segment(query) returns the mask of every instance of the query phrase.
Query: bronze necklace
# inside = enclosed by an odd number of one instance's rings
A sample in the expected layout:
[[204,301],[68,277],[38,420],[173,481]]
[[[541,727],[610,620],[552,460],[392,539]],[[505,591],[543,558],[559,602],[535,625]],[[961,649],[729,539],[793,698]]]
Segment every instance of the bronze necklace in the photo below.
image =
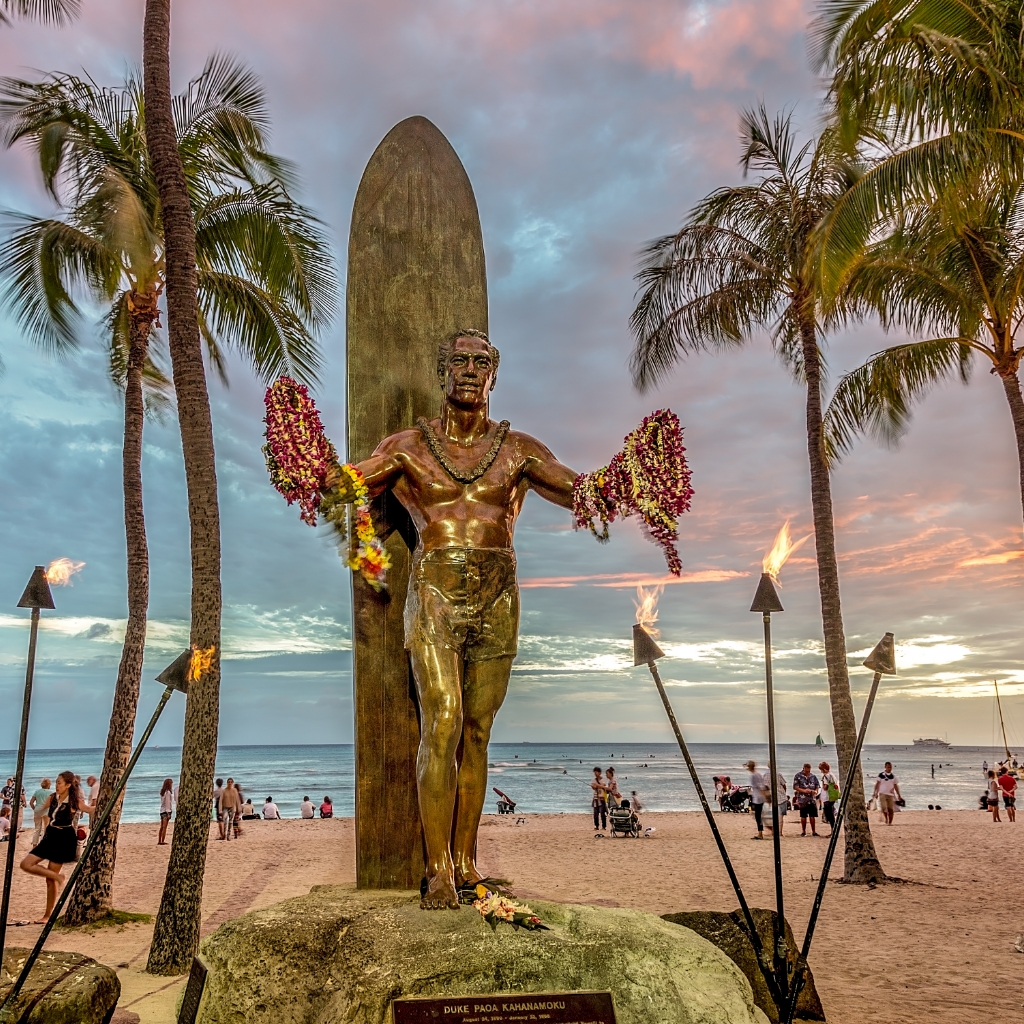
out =
[[476,465],[467,472],[461,470],[451,462],[436,433],[429,423],[423,418],[418,418],[417,425],[424,437],[428,447],[439,465],[455,480],[464,484],[471,484],[483,476],[493,463],[511,424],[506,419],[500,422],[494,438],[489,449]]

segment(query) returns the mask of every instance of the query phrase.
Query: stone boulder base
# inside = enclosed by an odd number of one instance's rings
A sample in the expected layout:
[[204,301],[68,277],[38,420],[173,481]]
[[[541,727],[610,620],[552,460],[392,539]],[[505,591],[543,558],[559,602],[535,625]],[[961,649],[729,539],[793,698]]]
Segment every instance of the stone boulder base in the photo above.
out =
[[[115,971],[80,953],[44,950],[35,963],[12,1009],[10,1020],[25,1024],[109,1024],[120,994],[120,983]],[[14,947],[5,949],[0,977],[0,1002],[5,998],[24,965],[30,950]]]
[[[772,1024],[778,1024],[779,1015],[763,977],[745,927],[738,911],[732,913],[700,911],[663,915],[664,919],[694,931],[716,945],[736,963],[751,984],[756,1005],[765,1012]],[[825,1021],[825,1015],[814,984],[813,975],[808,967],[805,976],[805,983],[797,1004],[796,1018],[809,1021]],[[764,909],[751,909],[763,947],[770,955],[774,945],[773,928],[777,913]],[[790,964],[795,965],[798,951],[792,929],[787,920],[785,934]]]
[[230,921],[203,942],[201,954],[211,970],[200,1019],[205,1024],[387,1024],[393,1019],[389,1004],[398,996],[612,990],[619,1024],[765,1024],[766,1018],[754,1004],[749,983],[729,957],[698,935],[645,912],[528,901],[552,930],[525,932],[502,923],[495,932],[472,907],[429,913],[418,909],[418,894],[402,891],[359,891],[346,887],[316,886],[309,894]]

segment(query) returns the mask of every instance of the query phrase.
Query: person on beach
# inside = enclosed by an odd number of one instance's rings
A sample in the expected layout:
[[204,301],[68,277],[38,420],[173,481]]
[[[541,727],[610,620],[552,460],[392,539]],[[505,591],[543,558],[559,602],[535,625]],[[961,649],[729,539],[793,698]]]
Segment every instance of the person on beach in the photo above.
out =
[[591,783],[594,829],[605,830],[607,826],[607,792],[600,767],[595,766],[593,770],[594,778]]
[[[46,879],[46,908],[41,918],[33,923],[45,924],[53,910],[64,878],[62,872],[65,864],[74,863],[77,857],[77,819],[85,805],[73,772],[65,771],[58,775],[55,784],[55,793],[51,796],[47,809],[47,825],[42,839],[21,862],[20,866],[23,871]],[[46,867],[41,866],[43,861],[49,862]]]
[[806,836],[808,818],[810,822],[812,836],[817,836],[816,825],[818,812],[817,801],[821,788],[818,778],[813,774],[810,763],[805,763],[801,771],[794,776],[794,800],[800,814],[801,836]]
[[644,807],[638,798],[637,791],[631,791],[631,805],[633,810],[638,813],[643,811]]
[[1015,822],[1015,796],[1017,785],[1017,779],[1012,775],[1004,767],[996,778],[1002,792],[1004,806],[1007,812],[1007,817],[1010,822]]
[[158,839],[158,845],[167,845],[166,836],[169,823],[171,819],[174,807],[173,778],[165,778],[160,793],[160,823]]
[[892,763],[887,761],[875,781],[873,797],[877,798],[879,807],[883,815],[883,820],[887,825],[892,825],[895,811],[895,800],[902,797],[899,787],[898,780],[892,771]]
[[1001,789],[994,770],[988,770],[987,793],[987,808],[992,814],[992,818],[993,822],[1001,822],[1001,818],[999,812],[999,804]]
[[224,782],[222,778],[216,778],[213,793],[213,812],[219,828],[219,838],[224,840],[225,834],[222,820],[221,809],[221,798],[223,794]]
[[7,782],[0,790],[0,800],[13,806],[14,786],[14,778],[8,778]]
[[241,820],[260,820],[260,814],[256,810],[250,798],[247,798],[241,808]]
[[766,777],[758,771],[756,761],[750,760],[745,765],[749,773],[750,796],[757,829],[757,835],[751,839],[764,840],[764,829],[763,816],[765,801],[768,784]]
[[9,840],[11,824],[11,809],[9,804],[3,803],[0,807],[0,842]]
[[89,808],[88,812],[90,829],[92,827],[97,805],[100,787],[99,781],[95,775],[89,775],[85,782],[89,788],[86,799]]
[[222,826],[220,839],[226,839],[228,829],[233,828],[236,839],[241,833],[241,827],[237,820],[239,816],[242,803],[238,791],[235,787],[233,779],[229,777],[221,794],[220,802]]
[[300,814],[302,819],[311,819],[315,818],[315,808],[308,795],[303,797],[302,803],[300,806]]
[[324,800],[319,809],[320,819],[333,818],[333,805],[329,796],[325,795]]
[[263,808],[263,816],[264,820],[280,820],[281,817],[278,806],[274,802],[272,796],[268,795]]
[[841,792],[838,780],[832,772],[828,762],[822,761],[818,766],[821,773],[820,783],[822,788],[822,811],[825,822],[829,825],[830,829],[834,830],[836,826],[835,815],[835,804],[839,799]]
[[[789,809],[788,785],[784,777],[780,771],[776,773],[778,797],[778,810],[779,836],[783,835],[784,829],[785,817]],[[772,818],[770,814],[765,826],[769,829],[773,829]],[[766,783],[770,786],[770,775],[765,772]],[[770,791],[769,789],[768,799],[770,803]]]
[[608,767],[605,773],[606,778],[605,785],[609,810],[616,808],[621,804],[621,794],[619,790],[614,767]]
[[32,840],[33,847],[41,840],[46,824],[46,808],[52,795],[50,778],[43,778],[40,782],[40,786],[30,799],[29,804],[33,811],[34,819],[34,830]]

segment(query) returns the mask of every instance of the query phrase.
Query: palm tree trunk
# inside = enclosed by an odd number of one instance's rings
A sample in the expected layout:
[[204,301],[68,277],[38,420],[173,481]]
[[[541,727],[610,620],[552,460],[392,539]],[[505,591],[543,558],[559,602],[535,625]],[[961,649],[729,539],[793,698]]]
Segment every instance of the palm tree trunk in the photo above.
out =
[[1018,454],[1022,506],[1024,511],[1024,399],[1016,369],[1012,371],[999,372],[1010,409],[1013,422]]
[[[815,321],[804,314],[801,318],[801,336],[807,393],[806,422],[812,505],[821,610],[831,709],[841,778],[846,778],[856,741],[857,727],[849,681],[844,629],[842,617],[829,471],[824,454],[821,399],[821,369]],[[885,881],[885,875],[876,856],[867,815],[862,770],[857,765],[844,821],[845,843],[844,878],[848,881]]]
[[221,598],[219,513],[212,422],[198,326],[196,295],[195,229],[173,121],[170,81],[170,0],[146,0],[143,59],[146,139],[161,204],[165,244],[168,335],[187,483],[192,566],[191,647],[212,653],[211,666],[190,683],[186,707],[178,807],[167,873],[147,966],[148,973],[171,975],[188,972],[199,944],[203,879],[209,833],[219,714]]
[[[127,561],[128,620],[116,684],[101,776],[96,815],[103,809],[124,771],[130,756],[137,710],[146,637],[149,590],[149,562],[142,493],[142,465],[144,414],[142,376],[147,356],[151,328],[158,315],[156,293],[129,294],[130,342],[125,385],[125,421],[123,445],[123,482]],[[111,911],[117,837],[123,797],[123,792],[97,839],[77,885],[68,902],[65,923],[78,926],[93,921]]]

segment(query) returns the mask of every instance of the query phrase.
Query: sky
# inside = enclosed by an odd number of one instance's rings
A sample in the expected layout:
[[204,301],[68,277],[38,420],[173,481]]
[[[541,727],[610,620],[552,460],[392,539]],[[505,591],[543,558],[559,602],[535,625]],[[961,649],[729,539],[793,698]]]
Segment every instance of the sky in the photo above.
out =
[[[301,197],[328,227],[342,278],[352,202],[363,168],[380,139],[402,118],[424,114],[447,135],[467,168],[479,204],[488,269],[491,337],[503,355],[491,413],[542,439],[563,462],[580,471],[604,465],[645,412],[670,406],[683,422],[696,496],[679,529],[684,575],[666,586],[660,603],[664,680],[690,740],[761,742],[766,736],[761,621],[748,612],[764,551],[787,519],[796,538],[811,532],[802,392],[761,335],[733,353],[688,358],[654,392],[636,394],[628,372],[637,251],[649,239],[674,231],[703,194],[739,180],[739,110],[763,101],[771,112],[787,108],[805,137],[819,126],[821,87],[806,59],[811,2],[747,0],[388,0],[373,4],[340,0],[284,5],[258,0],[174,0],[172,31],[173,84],[180,89],[214,51],[228,52],[254,68],[264,83],[273,123],[272,149],[300,167]],[[863,440],[832,476],[842,595],[855,701],[860,708],[871,677],[859,664],[886,630],[896,633],[898,676],[883,682],[868,742],[899,743],[934,734],[957,744],[990,744],[996,740],[992,679],[999,679],[1011,736],[1024,741],[1021,506],[1010,417],[998,382],[979,366],[970,383],[939,387],[919,405],[909,434],[894,451]],[[30,734],[31,747],[103,745],[126,614],[120,469],[121,401],[107,379],[97,314],[82,324],[80,353],[60,364],[34,348],[8,318],[0,326],[0,749],[16,746],[28,632],[27,613],[14,607],[34,566],[64,555],[87,564],[43,615]],[[351,742],[350,581],[328,537],[305,526],[269,485],[261,454],[263,385],[235,359],[228,388],[211,381],[223,531],[224,653],[220,735],[222,744]],[[647,672],[629,667],[635,583],[664,577],[663,558],[631,522],[616,524],[608,546],[572,530],[568,514],[530,495],[515,535],[523,604],[520,653],[493,738],[504,741],[670,740],[668,723]],[[179,434],[172,416],[146,424],[144,487],[152,570],[149,636],[141,715],[155,706],[160,687],[150,680],[188,644],[188,527]],[[780,741],[832,740],[812,539],[781,573],[783,612],[773,619],[777,721]],[[84,0],[82,20],[62,30],[24,24],[0,29],[0,74],[34,78],[47,71],[84,72],[113,86],[141,59],[142,0]],[[43,215],[54,212],[25,149],[0,152],[0,208]],[[316,394],[329,435],[342,443],[345,419],[344,318],[325,334],[323,385]],[[825,341],[831,382],[886,342],[878,326],[866,323]],[[180,745],[183,709],[176,699],[157,728],[153,743]]]

